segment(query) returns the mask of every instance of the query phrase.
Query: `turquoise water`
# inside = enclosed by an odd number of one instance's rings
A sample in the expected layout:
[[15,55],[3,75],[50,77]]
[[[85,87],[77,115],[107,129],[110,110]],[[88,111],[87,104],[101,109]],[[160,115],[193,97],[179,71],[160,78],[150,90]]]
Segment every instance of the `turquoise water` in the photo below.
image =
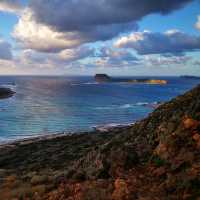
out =
[[116,124],[128,124],[145,117],[150,112],[155,108],[156,103],[170,100],[171,98],[183,93],[198,84],[200,80],[187,79],[174,77],[163,77],[170,82],[166,85],[156,85],[116,83],[98,84],[94,82],[93,77],[13,77],[2,77],[0,79],[0,85],[5,85],[10,87],[16,91],[16,95],[9,99],[0,100],[0,142],[4,141],[29,137],[32,136],[63,132],[92,130],[93,126],[100,126],[113,123]]

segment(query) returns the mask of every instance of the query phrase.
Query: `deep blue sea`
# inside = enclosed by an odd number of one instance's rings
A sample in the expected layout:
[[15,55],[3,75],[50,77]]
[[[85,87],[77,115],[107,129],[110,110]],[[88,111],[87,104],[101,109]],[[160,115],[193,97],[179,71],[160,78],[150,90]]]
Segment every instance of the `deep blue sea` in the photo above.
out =
[[200,80],[180,78],[181,77],[159,77],[159,79],[167,79],[170,83],[166,85],[132,84],[128,83],[113,83],[97,84],[92,77],[45,77],[11,76],[10,77],[0,76],[0,86],[4,85],[13,89],[16,93],[14,97],[8,99],[0,100],[0,142],[4,142],[10,140],[25,138],[32,136],[63,132],[70,132],[91,130],[95,126],[103,126],[109,124],[128,124],[145,117],[154,109],[157,103],[167,101],[176,96],[183,93],[198,84]]

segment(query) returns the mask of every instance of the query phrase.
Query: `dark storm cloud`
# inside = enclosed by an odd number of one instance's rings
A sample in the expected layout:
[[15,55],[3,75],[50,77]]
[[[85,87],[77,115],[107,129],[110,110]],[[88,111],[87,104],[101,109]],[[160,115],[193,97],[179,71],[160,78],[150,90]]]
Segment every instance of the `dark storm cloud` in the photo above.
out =
[[142,55],[151,54],[164,54],[168,55],[172,54],[177,55],[182,55],[186,52],[197,51],[195,50],[200,50],[200,38],[199,36],[195,36],[189,35],[179,31],[174,30],[164,33],[142,32],[138,32],[131,34],[128,36],[120,38],[115,44],[115,46],[122,48],[130,48],[136,50],[138,54]]
[[138,30],[137,22],[143,17],[153,13],[159,13],[164,15],[183,7],[194,0],[114,0],[30,0],[29,6],[23,12],[20,17],[20,19],[14,30],[13,34],[16,40],[20,43],[22,43],[25,48],[33,49],[42,52],[58,52],[65,49],[74,48],[86,43],[93,43],[97,41],[103,41],[110,40],[122,33],[126,33]]
[[0,40],[0,59],[3,60],[11,60],[12,58],[11,45],[8,43],[2,40]]
[[87,30],[80,31],[80,35],[84,38],[87,38],[89,42],[94,42],[97,40],[101,40],[103,41],[111,39],[116,36],[120,33],[124,32],[128,32],[131,30],[138,30],[138,27],[136,23],[126,23],[124,24],[119,24],[103,25],[99,25],[95,27],[87,29]]
[[115,24],[120,24],[132,22],[135,22],[145,16],[154,13],[167,14],[186,5],[188,3],[194,1],[192,0],[132,0],[65,0],[67,1],[59,0],[31,0],[30,5],[31,9],[34,11],[34,15],[37,21],[53,27],[57,30],[66,32],[71,31],[76,31],[87,32],[95,27],[108,25]]

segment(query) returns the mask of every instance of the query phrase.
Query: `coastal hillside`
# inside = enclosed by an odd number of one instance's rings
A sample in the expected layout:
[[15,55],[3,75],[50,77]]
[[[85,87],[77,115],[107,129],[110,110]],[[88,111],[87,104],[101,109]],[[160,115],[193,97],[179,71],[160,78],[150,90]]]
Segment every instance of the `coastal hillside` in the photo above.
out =
[[0,157],[0,174],[1,180],[0,190],[1,198],[7,200],[13,199],[54,200],[149,200],[200,200],[200,85],[192,90],[160,106],[144,120],[135,123],[132,127],[122,128],[118,128],[102,133],[97,131],[74,135],[53,136],[46,139],[42,138],[23,141],[1,146]]

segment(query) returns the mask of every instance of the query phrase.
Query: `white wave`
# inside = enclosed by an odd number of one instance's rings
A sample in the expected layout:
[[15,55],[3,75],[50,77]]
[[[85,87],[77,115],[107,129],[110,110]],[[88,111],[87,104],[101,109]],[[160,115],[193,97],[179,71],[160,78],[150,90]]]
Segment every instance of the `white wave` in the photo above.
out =
[[134,104],[125,104],[120,106],[118,105],[114,105],[101,107],[97,107],[94,109],[101,110],[106,110],[121,109],[126,109],[131,108],[135,106]]
[[92,126],[92,128],[98,131],[102,132],[106,132],[113,129],[118,128],[129,127],[133,125],[135,123],[126,123],[122,124],[114,123],[108,123],[110,124],[102,125]]
[[109,110],[116,109],[116,107],[114,106],[107,106],[103,107],[97,107],[94,109],[99,110]]
[[134,105],[139,106],[145,106],[150,104],[152,103],[146,102],[139,102]]
[[71,86],[75,86],[88,85],[98,85],[100,83],[94,82],[86,82],[82,83],[70,83]]
[[123,109],[124,109],[133,107],[134,105],[129,104],[125,104],[119,107]]
[[99,110],[107,110],[122,109],[128,109],[133,108],[138,106],[149,107],[155,107],[155,108],[161,104],[161,102],[136,102],[138,103],[131,104],[115,105],[107,106],[103,106],[97,107],[94,109]]
[[89,85],[98,85],[100,83],[96,82],[87,82],[82,84]]

